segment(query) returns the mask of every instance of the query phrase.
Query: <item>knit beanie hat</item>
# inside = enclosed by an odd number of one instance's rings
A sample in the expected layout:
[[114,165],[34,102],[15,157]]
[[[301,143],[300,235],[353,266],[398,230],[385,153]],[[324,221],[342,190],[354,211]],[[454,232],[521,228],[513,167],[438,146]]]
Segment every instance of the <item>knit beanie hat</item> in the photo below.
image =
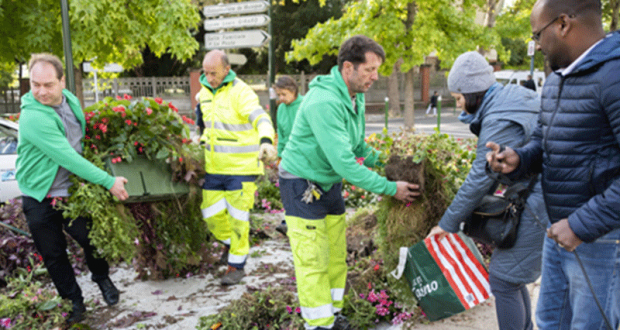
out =
[[496,82],[493,72],[493,67],[489,65],[485,58],[477,52],[473,51],[461,54],[454,63],[450,71],[448,78],[448,88],[450,92],[465,94],[480,92],[488,90],[492,84]]

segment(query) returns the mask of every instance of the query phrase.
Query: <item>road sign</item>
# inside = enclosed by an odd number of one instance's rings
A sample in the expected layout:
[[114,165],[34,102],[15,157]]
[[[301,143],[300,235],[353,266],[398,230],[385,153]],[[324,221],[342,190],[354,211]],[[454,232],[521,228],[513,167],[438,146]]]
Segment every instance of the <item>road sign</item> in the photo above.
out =
[[221,29],[234,28],[255,27],[267,25],[271,19],[266,15],[260,14],[258,15],[253,15],[236,17],[216,19],[206,20],[204,22],[204,28],[208,31],[212,31]]
[[205,17],[212,17],[227,14],[235,14],[258,13],[263,12],[267,10],[270,4],[266,1],[261,0],[257,1],[250,1],[235,3],[214,5],[210,6],[206,6],[202,9]]
[[239,31],[219,33],[206,33],[204,38],[205,48],[208,49],[219,49],[242,48],[260,47],[270,40],[271,36],[262,30],[247,30],[245,31]]
[[247,58],[245,55],[241,54],[227,54],[228,59],[230,64],[235,65],[243,65],[247,62]]
[[535,52],[535,41],[532,40],[528,42],[528,47],[527,56],[534,56]]
[[[104,72],[122,72],[124,71],[122,66],[116,63],[108,63],[110,64],[105,64],[103,71]],[[83,71],[86,72],[94,72],[96,71],[92,66],[90,62],[84,62],[83,67]]]

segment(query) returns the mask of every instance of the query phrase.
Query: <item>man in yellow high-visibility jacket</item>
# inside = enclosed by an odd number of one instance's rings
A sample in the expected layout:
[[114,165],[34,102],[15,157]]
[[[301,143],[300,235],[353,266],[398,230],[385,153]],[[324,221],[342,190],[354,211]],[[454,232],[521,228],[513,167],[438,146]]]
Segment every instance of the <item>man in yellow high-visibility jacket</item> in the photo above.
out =
[[244,267],[249,249],[249,211],[253,207],[256,188],[254,180],[264,172],[262,161],[269,163],[275,161],[278,153],[273,145],[274,131],[270,117],[260,106],[258,96],[249,86],[236,77],[236,73],[232,71],[226,54],[220,50],[213,50],[206,54],[203,61],[204,74],[200,77],[201,89],[199,93],[199,105],[198,116],[204,126],[200,140],[205,147],[206,171],[203,193],[202,213],[211,233],[227,247],[228,270],[221,280],[222,285],[231,285],[239,283],[244,275]]

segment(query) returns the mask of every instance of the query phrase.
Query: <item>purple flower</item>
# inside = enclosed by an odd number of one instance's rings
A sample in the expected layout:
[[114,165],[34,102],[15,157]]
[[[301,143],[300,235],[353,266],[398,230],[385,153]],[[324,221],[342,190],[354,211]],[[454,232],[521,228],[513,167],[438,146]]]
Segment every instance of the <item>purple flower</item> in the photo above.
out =
[[378,306],[377,308],[376,306],[376,314],[381,315],[379,316],[384,316],[388,314],[389,314],[389,312],[388,308],[382,306]]
[[286,309],[289,314],[292,314],[293,310],[291,306],[286,306]]

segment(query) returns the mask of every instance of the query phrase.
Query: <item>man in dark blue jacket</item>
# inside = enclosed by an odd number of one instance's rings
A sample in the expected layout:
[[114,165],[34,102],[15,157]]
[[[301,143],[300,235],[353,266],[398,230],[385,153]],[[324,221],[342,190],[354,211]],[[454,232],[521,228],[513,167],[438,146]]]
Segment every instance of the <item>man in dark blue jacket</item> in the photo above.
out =
[[[598,300],[614,330],[620,326],[620,32],[605,35],[601,21],[601,5],[599,0],[537,0],[531,13],[532,39],[538,42],[537,47],[546,57],[554,72],[548,77],[543,88],[539,124],[529,143],[522,148],[502,150],[497,144],[491,142],[486,145],[493,150],[486,155],[492,169],[515,177],[534,172],[542,172],[542,186],[550,222],[543,250],[543,267],[541,288],[536,315],[539,329],[607,329],[608,325],[599,311]],[[593,287],[589,288],[588,281],[581,269],[581,261]]]

